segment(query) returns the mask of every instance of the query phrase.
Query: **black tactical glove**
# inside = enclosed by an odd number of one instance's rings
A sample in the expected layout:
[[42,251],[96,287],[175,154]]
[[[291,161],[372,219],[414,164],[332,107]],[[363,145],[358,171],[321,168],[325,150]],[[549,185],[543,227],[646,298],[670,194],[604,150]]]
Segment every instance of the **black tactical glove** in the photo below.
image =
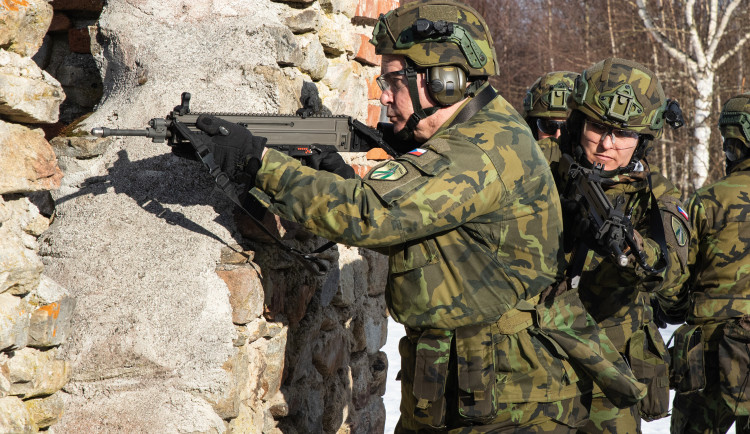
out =
[[249,130],[238,124],[223,120],[214,116],[202,114],[196,119],[196,127],[208,136],[203,142],[212,154],[215,162],[221,169],[233,182],[242,183],[250,187],[254,186],[255,176],[261,165],[261,158],[267,139],[260,136],[254,136]]
[[350,166],[346,164],[340,154],[334,151],[326,150],[316,150],[313,154],[301,158],[302,163],[307,166],[317,170],[322,170],[336,174],[346,179],[352,179],[356,177],[354,169]]

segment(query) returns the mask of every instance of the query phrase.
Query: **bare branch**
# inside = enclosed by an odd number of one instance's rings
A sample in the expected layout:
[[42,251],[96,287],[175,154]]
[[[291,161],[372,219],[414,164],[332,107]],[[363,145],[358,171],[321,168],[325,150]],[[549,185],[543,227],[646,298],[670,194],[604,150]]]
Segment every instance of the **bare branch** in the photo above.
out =
[[679,49],[660,31],[656,27],[646,8],[644,0],[636,0],[638,11],[638,13],[646,28],[649,32],[673,58],[682,63],[692,70],[696,70],[698,65],[690,56],[689,54]]

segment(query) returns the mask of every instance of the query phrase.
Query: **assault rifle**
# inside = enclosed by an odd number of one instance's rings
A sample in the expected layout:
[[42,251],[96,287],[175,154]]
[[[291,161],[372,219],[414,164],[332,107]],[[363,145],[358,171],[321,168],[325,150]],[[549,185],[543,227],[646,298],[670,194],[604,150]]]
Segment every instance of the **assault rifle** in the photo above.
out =
[[[151,138],[154,143],[167,143],[174,148],[190,143],[189,133],[200,135],[205,134],[196,127],[196,120],[202,114],[208,114],[244,126],[255,135],[268,138],[266,146],[281,151],[292,157],[301,157],[313,154],[316,150],[342,152],[365,152],[372,148],[381,148],[393,156],[395,151],[384,141],[381,133],[357,120],[347,116],[332,116],[310,115],[303,110],[297,115],[190,112],[190,93],[184,92],[182,96],[181,104],[177,106],[164,118],[154,118],[149,121],[149,127],[142,129],[125,129],[93,128],[91,134],[99,137],[122,136],[135,136]],[[184,130],[181,124],[189,131]]]
[[[567,177],[564,190],[561,195],[562,200],[576,202],[581,206],[587,215],[589,225],[586,230],[596,243],[620,265],[624,267],[628,264],[628,254],[632,254],[643,269],[650,273],[656,273],[661,272],[647,264],[645,254],[639,247],[634,237],[634,231],[630,219],[618,207],[622,205],[622,197],[613,205],[602,188],[602,176],[603,166],[599,163],[592,169],[586,168],[575,162],[569,154],[563,154],[560,161],[560,171]],[[579,245],[569,268],[569,275],[572,287],[577,288],[581,273],[589,248]]]
[[145,129],[112,129],[100,127],[91,129],[91,134],[99,137],[122,136],[135,136],[151,138],[154,143],[167,143],[179,154],[184,155],[184,149],[192,149],[196,157],[201,160],[224,193],[257,223],[260,228],[284,250],[300,261],[309,270],[319,275],[328,273],[329,263],[316,256],[336,243],[330,242],[311,253],[305,253],[287,246],[266,228],[244,205],[240,198],[244,195],[215,162],[212,154],[202,140],[195,140],[206,134],[195,126],[200,114],[207,114],[244,126],[254,135],[267,137],[266,147],[276,149],[293,157],[302,157],[325,151],[344,152],[363,152],[373,148],[381,148],[393,156],[396,152],[388,145],[379,131],[371,128],[357,120],[346,116],[325,116],[311,115],[308,110],[301,110],[295,115],[241,114],[233,113],[194,113],[190,111],[190,94],[186,92],[181,95],[181,104],[177,106],[164,118],[152,118]]

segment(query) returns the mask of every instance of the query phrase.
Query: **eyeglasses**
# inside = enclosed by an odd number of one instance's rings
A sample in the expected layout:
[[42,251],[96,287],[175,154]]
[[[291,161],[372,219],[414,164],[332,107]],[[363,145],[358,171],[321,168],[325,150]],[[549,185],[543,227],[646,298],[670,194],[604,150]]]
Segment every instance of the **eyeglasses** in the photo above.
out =
[[384,92],[391,89],[397,90],[404,86],[403,79],[402,81],[401,77],[406,75],[406,69],[401,69],[403,70],[394,71],[383,74],[376,79],[376,81],[380,89]]
[[[619,150],[627,149],[635,147],[638,143],[639,134],[634,131],[619,129],[596,122],[586,118],[584,125],[584,136],[588,132],[595,134],[599,136],[598,142],[601,143],[606,136],[610,136],[613,148]],[[635,139],[634,143],[626,139]],[[593,142],[596,140],[588,139]]]
[[537,118],[536,123],[538,130],[546,134],[551,135],[555,135],[558,130],[562,129],[566,122],[567,121],[561,120],[557,120],[545,118]]

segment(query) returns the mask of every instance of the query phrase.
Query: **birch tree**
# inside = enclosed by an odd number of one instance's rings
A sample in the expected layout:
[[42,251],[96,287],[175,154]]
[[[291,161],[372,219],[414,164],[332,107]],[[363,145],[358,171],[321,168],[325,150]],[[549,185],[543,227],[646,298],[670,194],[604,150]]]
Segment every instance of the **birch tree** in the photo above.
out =
[[[665,27],[656,25],[648,7],[649,0],[636,0],[639,17],[648,31],[670,56],[684,65],[689,72],[696,94],[693,102],[694,106],[693,123],[695,143],[691,164],[693,175],[693,188],[700,188],[709,176],[709,147],[711,135],[711,126],[707,121],[712,109],[716,72],[724,63],[739,52],[750,38],[750,27],[744,19],[742,26],[734,26],[734,31],[738,29],[741,33],[735,44],[721,44],[722,40],[727,34],[733,15],[744,15],[750,0],[705,0],[696,2],[696,0],[680,0],[676,2],[683,5],[684,22],[682,27],[688,34],[687,50],[682,49],[670,39]],[[705,13],[706,25],[700,26],[696,19],[703,18]]]

